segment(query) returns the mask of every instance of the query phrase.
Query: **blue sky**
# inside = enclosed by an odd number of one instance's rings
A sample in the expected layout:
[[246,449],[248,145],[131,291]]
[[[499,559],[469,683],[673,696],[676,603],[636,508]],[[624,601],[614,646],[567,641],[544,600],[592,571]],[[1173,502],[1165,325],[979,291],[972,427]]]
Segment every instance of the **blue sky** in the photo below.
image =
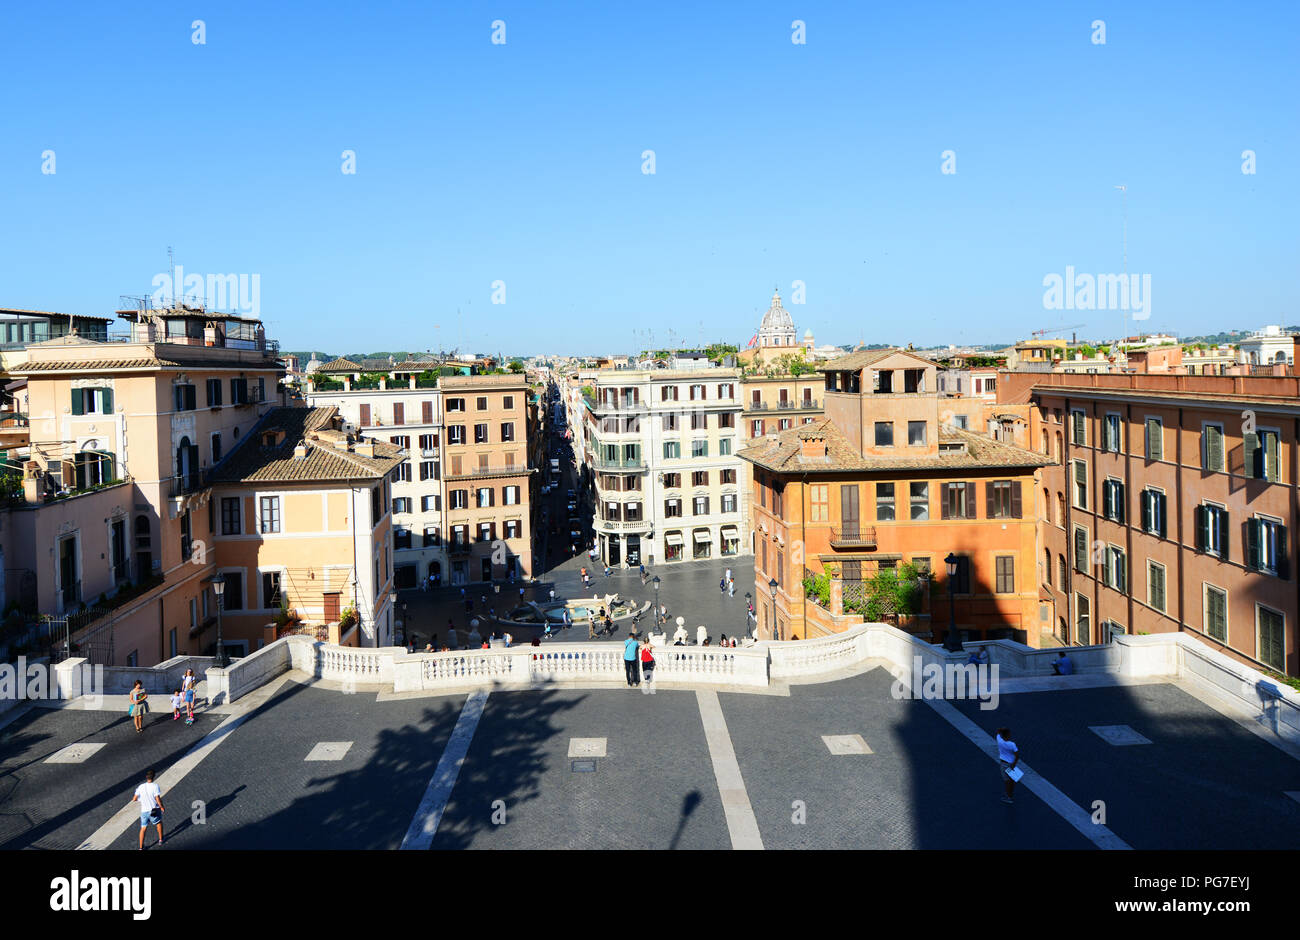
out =
[[[200,3],[5,4],[0,11],[0,305],[105,315],[124,294],[149,294],[172,246],[187,272],[259,275],[261,315],[285,347],[343,350],[454,348],[513,353],[629,351],[655,340],[747,342],[774,289],[805,282],[805,304],[788,304],[800,332],[812,327],[819,342],[988,343],[1080,321],[1085,335],[1117,335],[1120,313],[1044,310],[1042,278],[1051,273],[1121,271],[1121,183],[1128,185],[1129,271],[1152,276],[1151,329],[1190,334],[1297,321],[1300,3],[752,3]],[[956,151],[956,174],[940,173],[942,151]],[[356,175],[341,173],[343,150],[356,151]],[[191,42],[192,20],[205,20],[206,45]],[[1242,151],[1256,151],[1257,173],[1242,174]],[[791,43],[793,20],[806,22],[806,45]],[[1106,21],[1106,44],[1091,42],[1094,19]],[[506,22],[505,45],[490,42],[496,19]],[[641,173],[645,149],[655,151],[655,174]],[[45,150],[55,151],[56,173],[41,173]],[[493,281],[504,281],[506,303],[493,305]]]

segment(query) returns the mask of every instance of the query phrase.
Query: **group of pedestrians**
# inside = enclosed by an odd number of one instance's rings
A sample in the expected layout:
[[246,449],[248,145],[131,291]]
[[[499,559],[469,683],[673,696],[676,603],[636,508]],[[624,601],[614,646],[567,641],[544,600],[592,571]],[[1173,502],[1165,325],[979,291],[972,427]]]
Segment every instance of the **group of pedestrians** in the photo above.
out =
[[[183,709],[186,716],[186,725],[193,725],[197,678],[192,668],[188,668],[182,678],[180,685],[172,694],[170,702],[173,709],[173,720],[179,720]],[[143,733],[144,717],[150,710],[148,695],[141,680],[136,680],[129,694],[128,716],[132,718],[134,727],[137,733]]]
[[731,569],[727,568],[725,573],[720,579],[719,587],[721,593],[724,593],[731,597],[735,597],[735,584]]
[[651,681],[655,664],[651,643],[639,639],[635,633],[630,633],[624,643],[624,660],[627,683],[629,687],[640,686],[643,677],[647,684]]

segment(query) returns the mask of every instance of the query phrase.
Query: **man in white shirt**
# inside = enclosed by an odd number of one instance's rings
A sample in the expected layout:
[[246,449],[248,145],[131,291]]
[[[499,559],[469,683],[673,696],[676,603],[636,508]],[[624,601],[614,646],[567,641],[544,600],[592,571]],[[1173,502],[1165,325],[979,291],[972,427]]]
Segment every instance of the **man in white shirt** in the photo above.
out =
[[156,826],[159,846],[163,843],[162,814],[164,810],[159,786],[155,783],[153,770],[149,770],[146,775],[146,781],[137,787],[132,802],[139,802],[141,807],[141,819],[139,833],[139,849],[143,850],[145,837],[148,825],[152,822]]
[[1005,795],[1001,798],[1004,803],[1013,803],[1013,796],[1015,781],[1008,771],[1015,769],[1019,758],[1018,747],[1011,739],[1009,728],[998,728],[996,740],[1001,773],[1005,789]]

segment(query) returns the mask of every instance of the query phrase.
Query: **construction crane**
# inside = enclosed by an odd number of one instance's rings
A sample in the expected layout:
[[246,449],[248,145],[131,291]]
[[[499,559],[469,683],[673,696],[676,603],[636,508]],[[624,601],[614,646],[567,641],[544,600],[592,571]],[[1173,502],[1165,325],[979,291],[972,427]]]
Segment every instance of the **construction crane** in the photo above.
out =
[[1050,329],[1044,329],[1031,331],[1031,336],[1040,337],[1050,333],[1059,333],[1067,330],[1080,328],[1088,325],[1081,323],[1079,324],[1072,324]]

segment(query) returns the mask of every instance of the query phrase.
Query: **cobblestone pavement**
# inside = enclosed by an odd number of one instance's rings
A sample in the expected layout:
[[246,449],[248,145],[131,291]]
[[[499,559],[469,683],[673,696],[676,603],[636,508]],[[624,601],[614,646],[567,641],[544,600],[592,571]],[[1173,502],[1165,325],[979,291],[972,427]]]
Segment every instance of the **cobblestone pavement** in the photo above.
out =
[[[1091,848],[1102,841],[1068,821],[1066,807],[1093,813],[1102,800],[1109,832],[1133,848],[1291,847],[1300,836],[1300,763],[1171,683],[1004,694],[997,709],[983,712],[974,701],[940,704],[895,697],[891,676],[876,668],[833,682],[772,688],[767,694],[617,688],[476,692],[482,712],[467,707],[467,697],[341,691],[337,685],[289,677],[237,726],[213,733],[221,713],[202,713],[193,729],[155,714],[143,736],[118,712],[34,709],[0,729],[0,847],[76,847],[111,821],[147,770],[177,768],[166,791],[168,851],[192,848],[398,848],[416,830],[435,848],[729,848],[752,837],[766,848]],[[1002,804],[996,763],[942,709],[976,735],[1010,725],[1030,768],[1061,794],[1053,799],[1022,786],[1013,805]],[[48,762],[63,747],[102,743],[78,763]],[[134,847],[136,822],[103,837],[114,848]],[[1128,726],[1146,743],[1121,744],[1113,726]],[[210,746],[198,757],[184,757],[207,734]]]

